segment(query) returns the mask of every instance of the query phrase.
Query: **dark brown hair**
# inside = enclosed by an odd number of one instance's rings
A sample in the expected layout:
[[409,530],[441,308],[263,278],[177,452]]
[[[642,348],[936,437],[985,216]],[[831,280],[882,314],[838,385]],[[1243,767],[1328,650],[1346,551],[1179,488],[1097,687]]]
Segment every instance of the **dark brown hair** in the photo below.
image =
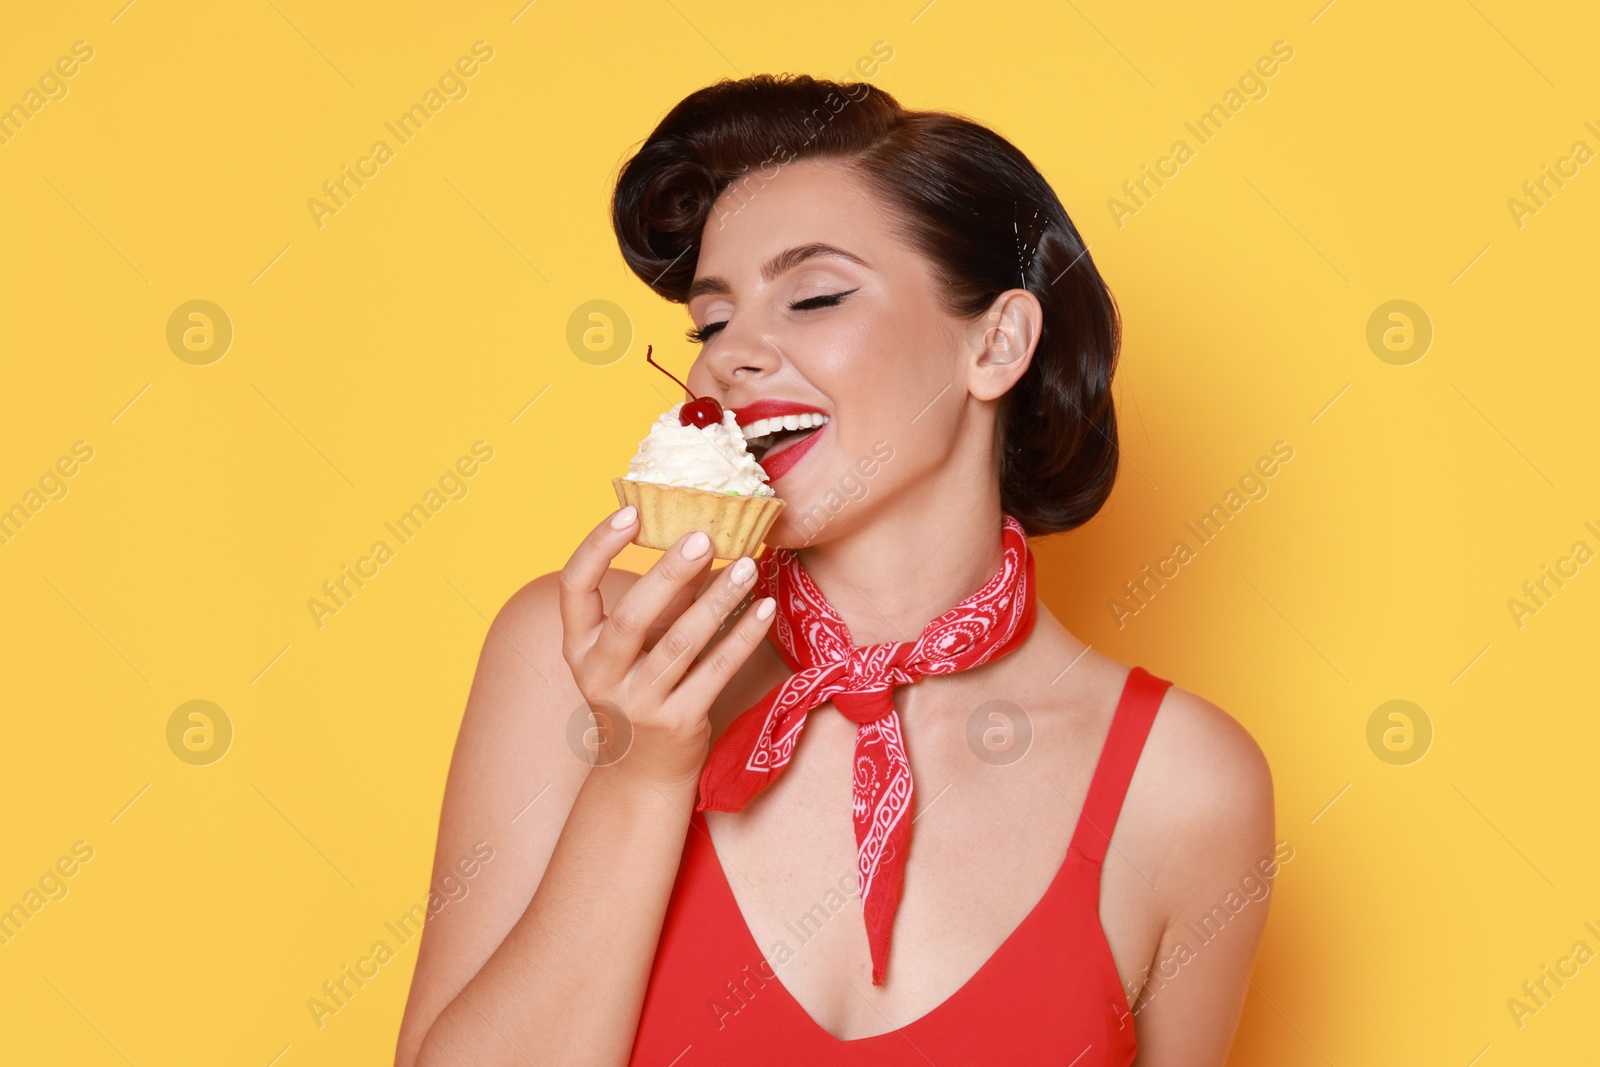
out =
[[1090,520],[1109,496],[1118,467],[1118,438],[1111,384],[1121,337],[1116,304],[1054,191],[1021,151],[990,129],[952,113],[903,109],[889,93],[865,83],[841,83],[797,75],[759,75],[723,81],[691,93],[671,110],[620,171],[612,202],[612,221],[625,261],[642,280],[667,300],[683,303],[695,274],[701,235],[720,193],[737,180],[752,192],[793,159],[838,159],[863,177],[944,283],[943,302],[950,314],[972,321],[1008,288],[1028,288],[1043,305],[1043,327],[1029,369],[1006,396],[999,427],[1001,503],[1033,536],[1072,529]]

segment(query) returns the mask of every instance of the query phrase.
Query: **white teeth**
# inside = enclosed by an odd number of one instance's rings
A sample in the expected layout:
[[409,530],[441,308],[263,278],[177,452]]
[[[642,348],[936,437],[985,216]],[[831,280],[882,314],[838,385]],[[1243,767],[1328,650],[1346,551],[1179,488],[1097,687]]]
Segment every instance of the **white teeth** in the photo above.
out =
[[743,435],[747,441],[757,439],[780,432],[819,427],[829,421],[829,417],[820,412],[807,412],[803,413],[759,419],[740,428]]

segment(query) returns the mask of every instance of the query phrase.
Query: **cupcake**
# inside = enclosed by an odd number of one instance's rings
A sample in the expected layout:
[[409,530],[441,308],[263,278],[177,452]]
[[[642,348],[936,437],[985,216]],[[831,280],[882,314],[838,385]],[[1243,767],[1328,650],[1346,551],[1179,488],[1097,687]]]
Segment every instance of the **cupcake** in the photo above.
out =
[[619,503],[638,507],[641,525],[633,543],[649,548],[668,549],[687,533],[699,529],[711,538],[715,558],[726,559],[753,555],[785,505],[768,483],[768,475],[748,450],[733,411],[724,411],[712,399],[677,404],[659,416],[639,446],[624,476],[612,479]]

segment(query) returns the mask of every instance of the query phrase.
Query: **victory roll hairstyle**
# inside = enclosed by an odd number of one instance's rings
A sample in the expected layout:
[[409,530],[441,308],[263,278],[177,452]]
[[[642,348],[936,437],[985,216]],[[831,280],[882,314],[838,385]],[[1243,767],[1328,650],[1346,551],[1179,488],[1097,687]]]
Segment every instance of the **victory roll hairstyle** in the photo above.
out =
[[1024,154],[996,132],[956,114],[903,109],[889,93],[867,83],[842,83],[798,75],[759,75],[720,82],[693,92],[674,107],[621,169],[612,199],[612,221],[624,259],[636,274],[663,298],[684,304],[696,270],[700,239],[718,198],[735,181],[755,183],[796,159],[837,161],[853,169],[904,229],[904,236],[930,263],[944,290],[939,296],[950,315],[974,321],[1007,289],[1028,288],[1043,307],[1043,326],[1030,366],[1004,399],[999,428],[1001,505],[1033,536],[1074,529],[1098,513],[1112,490],[1118,464],[1118,436],[1111,384],[1120,344],[1119,312],[1081,237],[1051,187]]

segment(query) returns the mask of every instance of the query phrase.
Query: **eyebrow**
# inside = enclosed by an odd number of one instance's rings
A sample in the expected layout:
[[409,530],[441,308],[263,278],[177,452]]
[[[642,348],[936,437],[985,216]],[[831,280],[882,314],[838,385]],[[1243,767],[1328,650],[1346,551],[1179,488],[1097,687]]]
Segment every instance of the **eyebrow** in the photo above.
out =
[[[844,249],[823,242],[815,242],[804,245],[793,247],[777,254],[762,267],[761,275],[764,282],[769,282],[779,275],[809,259],[821,256],[840,258],[870,269],[871,265],[856,255]],[[715,277],[703,277],[694,281],[687,293],[686,302],[701,295],[710,294],[731,295],[731,286],[725,280]]]

